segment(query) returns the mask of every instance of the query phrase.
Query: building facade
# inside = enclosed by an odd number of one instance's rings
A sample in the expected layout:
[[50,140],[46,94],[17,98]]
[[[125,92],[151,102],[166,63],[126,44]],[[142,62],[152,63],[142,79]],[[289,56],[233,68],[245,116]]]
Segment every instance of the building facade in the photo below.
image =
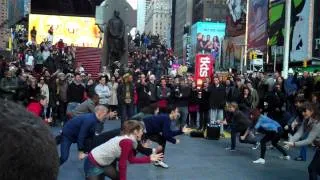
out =
[[8,45],[8,41],[10,34],[10,32],[8,26],[8,13],[7,9],[8,5],[7,4],[8,0],[0,0],[0,50],[2,50],[6,49]]
[[151,0],[147,8],[146,12],[146,16],[145,33],[155,34],[159,34],[161,40],[167,42],[169,41],[168,34],[170,34],[171,33],[167,31],[171,31],[171,13],[172,11],[171,0]]
[[199,21],[225,21],[227,14],[227,9],[226,0],[194,0],[193,3],[193,24]]
[[183,55],[183,37],[185,33],[185,28],[183,27],[190,27],[192,24],[192,14],[193,0],[176,0],[175,12],[174,16],[175,16],[174,38],[174,49],[175,55],[179,58],[181,58]]

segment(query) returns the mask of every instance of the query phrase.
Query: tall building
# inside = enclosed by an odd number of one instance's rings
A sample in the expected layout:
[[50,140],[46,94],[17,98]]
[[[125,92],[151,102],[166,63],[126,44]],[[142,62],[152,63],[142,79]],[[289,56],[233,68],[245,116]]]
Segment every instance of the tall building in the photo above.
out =
[[175,15],[174,32],[174,49],[175,55],[179,57],[179,58],[182,57],[183,53],[183,37],[186,32],[184,30],[186,29],[183,27],[191,26],[192,24],[192,14],[193,0],[176,0],[175,12],[174,17]]
[[10,33],[9,29],[8,28],[8,15],[7,6],[8,8],[7,0],[0,0],[0,50],[6,49],[7,47],[9,37]]
[[145,31],[146,20],[147,10],[148,7],[151,1],[152,0],[138,0],[137,3],[137,29],[140,33],[140,34]]
[[137,16],[137,29],[140,33],[144,31],[145,26],[145,22],[146,8],[146,0],[140,0],[138,1]]
[[171,0],[151,0],[147,8],[146,12],[146,18],[145,31],[148,35],[148,33],[155,34],[159,34],[161,40],[165,41],[166,42],[170,41],[171,37],[168,37],[168,31],[171,32],[171,13],[172,11]]
[[225,21],[227,14],[227,9],[226,0],[194,0],[193,13],[193,24],[199,21]]

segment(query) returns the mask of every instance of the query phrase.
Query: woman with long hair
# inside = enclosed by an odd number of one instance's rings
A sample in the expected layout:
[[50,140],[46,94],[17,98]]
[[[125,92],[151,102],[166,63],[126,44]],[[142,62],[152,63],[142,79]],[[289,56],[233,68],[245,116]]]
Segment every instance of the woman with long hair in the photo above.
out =
[[[127,167],[127,160],[131,163],[149,163],[162,160],[164,154],[153,154],[149,156],[137,157],[135,155],[135,150],[137,146],[137,141],[141,140],[143,133],[144,127],[142,123],[134,120],[128,120],[123,123],[120,136],[115,137],[111,139],[105,143],[93,149],[89,154],[84,163],[84,169],[86,180],[103,180],[106,175],[113,180],[119,179],[123,180],[127,179],[126,173]],[[118,167],[119,171],[117,170],[116,165],[118,160],[119,158]]]
[[300,157],[296,158],[296,160],[300,160],[305,161],[306,159],[306,146],[311,144],[314,142],[316,143],[314,143],[317,147],[317,149],[313,159],[310,164],[308,168],[309,172],[309,179],[311,180],[315,180],[317,179],[317,175],[320,174],[320,148],[320,126],[319,117],[317,111],[317,107],[315,104],[309,103],[304,104],[303,113],[304,120],[302,124],[294,135],[290,138],[288,142],[285,142],[287,148],[292,147],[303,147],[300,151]]
[[[253,161],[253,163],[257,164],[265,164],[266,143],[270,141],[271,141],[273,146],[281,152],[283,156],[281,156],[282,159],[289,160],[290,158],[286,152],[278,143],[281,137],[283,131],[281,126],[279,123],[272,119],[266,116],[261,114],[260,110],[256,109],[250,113],[250,118],[255,126],[253,127],[261,133],[265,135],[260,141],[261,147],[261,149],[260,158],[255,161]],[[248,134],[249,133],[244,133],[246,134],[240,138],[244,140]]]
[[[240,133],[239,140],[242,143],[246,143],[256,145],[251,149],[257,149],[260,144],[261,143],[257,142],[251,132],[251,122],[248,117],[248,116],[243,113],[243,112],[239,110],[238,104],[234,102],[227,104],[227,112],[229,112],[230,118],[221,122],[223,124],[229,124],[231,128],[231,147],[226,148],[226,150],[235,151],[237,134]],[[241,138],[243,134],[248,134],[245,138]],[[250,136],[249,138],[249,134],[250,132]]]

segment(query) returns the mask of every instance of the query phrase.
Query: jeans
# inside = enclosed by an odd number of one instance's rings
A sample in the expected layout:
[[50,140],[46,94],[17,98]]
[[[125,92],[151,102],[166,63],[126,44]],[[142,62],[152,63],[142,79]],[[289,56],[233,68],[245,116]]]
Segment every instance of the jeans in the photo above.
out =
[[[305,161],[307,160],[307,146],[304,146],[300,147],[300,156],[304,162]],[[309,133],[305,133],[305,135],[304,133],[301,139],[302,140],[303,140],[307,138]]]
[[266,148],[266,143],[270,141],[271,141],[273,146],[280,151],[283,155],[283,156],[287,156],[287,154],[286,152],[278,143],[281,137],[281,133],[280,133],[273,131],[264,131],[265,136],[261,139],[260,144],[261,142],[261,151],[260,158],[264,159],[265,158]]
[[[221,120],[223,120],[223,109],[211,109],[210,112],[210,124],[214,124],[219,120],[223,121]],[[224,130],[223,131],[223,126],[219,126],[221,127],[220,130],[220,134],[222,134]]]
[[80,103],[74,102],[69,102],[67,106],[67,113],[71,113],[79,104],[80,106]]
[[209,115],[209,111],[201,111],[199,112],[200,120],[200,125],[199,129],[203,129],[206,128],[207,122],[208,124]]
[[186,125],[186,123],[188,116],[188,107],[186,106],[182,106],[184,107],[179,107],[180,114],[180,118],[179,123],[177,123],[178,125],[183,126],[185,123]]
[[318,179],[318,175],[320,175],[320,151],[319,147],[316,151],[314,156],[311,162],[308,167],[309,176],[309,180],[316,180]]
[[122,112],[121,121],[122,123],[127,120],[131,117],[133,116],[134,106],[133,104],[124,104],[120,107],[122,107]]
[[247,130],[241,131],[241,132],[237,130],[235,126],[234,128],[232,125],[231,130],[231,149],[235,149],[236,145],[236,142],[237,134],[240,132],[239,141],[242,143],[252,144],[256,144],[257,142],[256,140],[249,135],[247,136],[245,140],[241,140],[240,136],[244,135],[246,131]]
[[60,147],[60,166],[68,159],[70,151],[70,148],[73,142],[70,140],[69,139],[69,138],[63,135],[62,136]]

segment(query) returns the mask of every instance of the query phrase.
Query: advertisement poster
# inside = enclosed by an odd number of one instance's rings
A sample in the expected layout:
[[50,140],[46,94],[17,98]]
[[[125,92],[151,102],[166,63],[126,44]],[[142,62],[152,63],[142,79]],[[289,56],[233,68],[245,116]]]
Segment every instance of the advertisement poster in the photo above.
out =
[[30,32],[34,26],[37,32],[36,40],[38,44],[39,44],[48,38],[48,31],[52,26],[53,30],[53,44],[57,43],[60,39],[64,39],[62,40],[69,45],[73,44],[79,47],[98,47],[99,42],[100,38],[100,33],[99,29],[95,24],[95,18],[82,17],[62,16],[40,15],[35,14],[31,14],[29,17],[29,40],[31,39]]
[[320,1],[318,0],[319,1],[315,1],[314,10],[314,33],[313,38],[314,36],[313,49],[313,57],[320,58]]
[[308,56],[308,52],[309,44],[308,42],[309,38],[309,28],[310,28],[309,24],[310,18],[309,19],[310,9],[310,0],[302,0],[300,4],[296,3],[293,3],[293,7],[296,7],[296,5],[300,5],[300,9],[296,9],[295,13],[294,13],[292,18],[294,21],[291,27],[292,27],[291,38],[291,45],[290,58],[292,62],[300,61],[304,61]]
[[192,40],[191,38],[192,44],[192,48],[193,54],[199,54],[197,53],[207,54],[211,54],[214,60],[219,59],[219,55],[221,46],[221,40],[224,38],[225,34],[226,24],[224,23],[210,22],[198,22],[192,26],[191,32]]
[[227,26],[227,36],[232,37],[239,36],[245,34],[246,26],[246,8],[247,0],[227,0],[227,4],[229,12],[229,14],[226,18]]
[[[292,8],[291,25],[290,48],[290,62],[300,62],[304,60],[308,57],[308,51],[309,25],[310,20],[309,16],[310,10],[310,0],[296,0],[292,2]],[[285,0],[274,0],[270,2],[269,17],[269,41],[268,45],[272,47],[270,54],[275,54],[273,51],[279,49],[278,46],[283,47],[284,43],[284,38],[285,16]]]
[[266,53],[268,35],[267,31],[268,21],[268,1],[264,0],[251,0],[249,6],[248,27],[248,48],[250,49],[259,50]]
[[195,79],[201,79],[203,80],[208,77],[212,77],[214,72],[213,66],[214,64],[214,60],[211,55],[207,54],[198,54],[196,55],[195,70]]

